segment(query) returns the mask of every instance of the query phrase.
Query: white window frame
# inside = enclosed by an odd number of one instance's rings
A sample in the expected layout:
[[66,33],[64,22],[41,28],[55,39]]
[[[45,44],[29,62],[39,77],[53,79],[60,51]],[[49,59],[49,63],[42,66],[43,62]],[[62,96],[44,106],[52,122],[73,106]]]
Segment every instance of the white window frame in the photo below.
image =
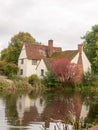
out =
[[37,60],[35,59],[32,60],[32,65],[37,65]]

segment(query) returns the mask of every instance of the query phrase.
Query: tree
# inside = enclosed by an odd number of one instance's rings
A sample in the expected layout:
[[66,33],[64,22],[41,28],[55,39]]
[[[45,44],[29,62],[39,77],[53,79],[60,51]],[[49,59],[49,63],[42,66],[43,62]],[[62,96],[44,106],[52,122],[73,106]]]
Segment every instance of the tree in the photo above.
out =
[[91,31],[87,32],[85,36],[83,37],[84,41],[84,50],[86,54],[92,65],[92,70],[93,68],[94,72],[98,72],[98,25],[96,25],[92,27]]
[[69,83],[73,85],[75,84],[75,79],[79,74],[79,69],[78,65],[75,64],[70,62],[68,59],[62,58],[64,59],[60,59],[54,62],[53,65],[53,72],[56,74],[57,78],[58,81],[64,83],[68,83],[69,85]]
[[26,32],[27,33],[23,32],[19,32],[19,33],[15,35],[12,37],[10,42],[8,48],[4,49],[1,53],[1,60],[5,60],[6,62],[10,62],[16,64],[18,63],[18,59],[20,52],[22,48],[22,45],[25,43],[36,43],[36,41],[30,34]]
[[4,74],[10,78],[14,75],[17,75],[18,69],[17,65],[11,63],[7,63],[3,68],[4,70]]

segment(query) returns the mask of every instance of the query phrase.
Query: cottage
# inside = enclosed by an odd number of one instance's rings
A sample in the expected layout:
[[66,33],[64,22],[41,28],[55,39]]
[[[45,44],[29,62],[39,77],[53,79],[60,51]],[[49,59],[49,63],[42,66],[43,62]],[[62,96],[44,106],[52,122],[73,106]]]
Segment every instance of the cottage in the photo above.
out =
[[79,44],[77,50],[72,50],[62,51],[62,48],[60,47],[53,47],[53,40],[49,40],[48,42],[48,46],[44,45],[24,43],[26,44],[24,44],[22,49],[18,60],[19,74],[20,76],[27,77],[33,74],[35,74],[40,78],[42,78],[48,70],[49,68],[52,64],[52,62],[56,60],[61,58],[65,58],[69,59],[72,63],[75,63],[81,66],[83,74],[84,73],[85,73],[89,71],[90,69],[91,71],[91,65],[88,59],[83,50],[83,44]]
[[46,60],[43,59],[47,58],[50,59],[50,58],[53,54],[53,53],[57,52],[61,52],[63,50],[59,47],[53,47],[53,40],[49,40],[48,42],[48,46],[36,44],[30,44],[25,43],[22,48],[18,61],[19,73],[20,76],[27,77],[33,74],[39,75],[37,76],[41,78],[46,74],[44,73],[48,71],[48,69],[45,63]]

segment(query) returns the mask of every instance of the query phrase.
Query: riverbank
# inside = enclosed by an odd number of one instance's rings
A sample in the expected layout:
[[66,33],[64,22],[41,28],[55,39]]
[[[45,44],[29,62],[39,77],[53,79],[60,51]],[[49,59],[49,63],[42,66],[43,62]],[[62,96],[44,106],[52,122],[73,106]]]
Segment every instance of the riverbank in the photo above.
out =
[[27,89],[32,90],[32,86],[30,85],[26,79],[20,78],[11,80],[6,77],[7,76],[1,76],[0,74],[0,90],[5,91],[10,91],[23,90],[29,90]]
[[[34,85],[31,85],[28,80],[28,78],[24,78],[17,76],[13,77],[12,79],[8,79],[8,78],[9,77],[0,75],[0,90],[5,91],[9,91],[24,90],[32,90],[30,91],[34,90],[38,90],[42,89],[53,90],[55,91],[56,88],[56,90],[58,89],[62,90],[63,88],[64,90],[68,88],[69,89],[73,90],[73,89],[73,88],[68,86],[64,87],[58,87],[60,86],[54,87],[50,88],[52,87],[45,87],[43,83],[44,82],[39,81],[41,82],[39,82],[35,80],[36,81],[31,80],[34,82]],[[86,86],[88,87],[84,86],[76,86],[74,90],[77,91],[84,91],[88,90],[90,91],[94,91],[98,92],[98,87],[92,86]]]

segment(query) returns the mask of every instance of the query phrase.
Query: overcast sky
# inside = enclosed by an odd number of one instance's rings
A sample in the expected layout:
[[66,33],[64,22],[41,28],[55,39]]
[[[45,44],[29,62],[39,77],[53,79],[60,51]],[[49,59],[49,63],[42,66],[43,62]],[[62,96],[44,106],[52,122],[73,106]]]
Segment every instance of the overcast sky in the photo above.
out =
[[90,30],[93,25],[98,24],[98,0],[0,0],[0,50],[8,46],[9,41],[10,43],[11,37],[12,37],[20,32],[29,32],[37,41],[42,43],[46,45],[49,39],[53,39],[54,41],[54,45],[56,46],[60,46],[64,49],[62,50],[71,49],[77,49],[77,44],[82,43],[82,41],[81,37],[85,35],[86,32]]

